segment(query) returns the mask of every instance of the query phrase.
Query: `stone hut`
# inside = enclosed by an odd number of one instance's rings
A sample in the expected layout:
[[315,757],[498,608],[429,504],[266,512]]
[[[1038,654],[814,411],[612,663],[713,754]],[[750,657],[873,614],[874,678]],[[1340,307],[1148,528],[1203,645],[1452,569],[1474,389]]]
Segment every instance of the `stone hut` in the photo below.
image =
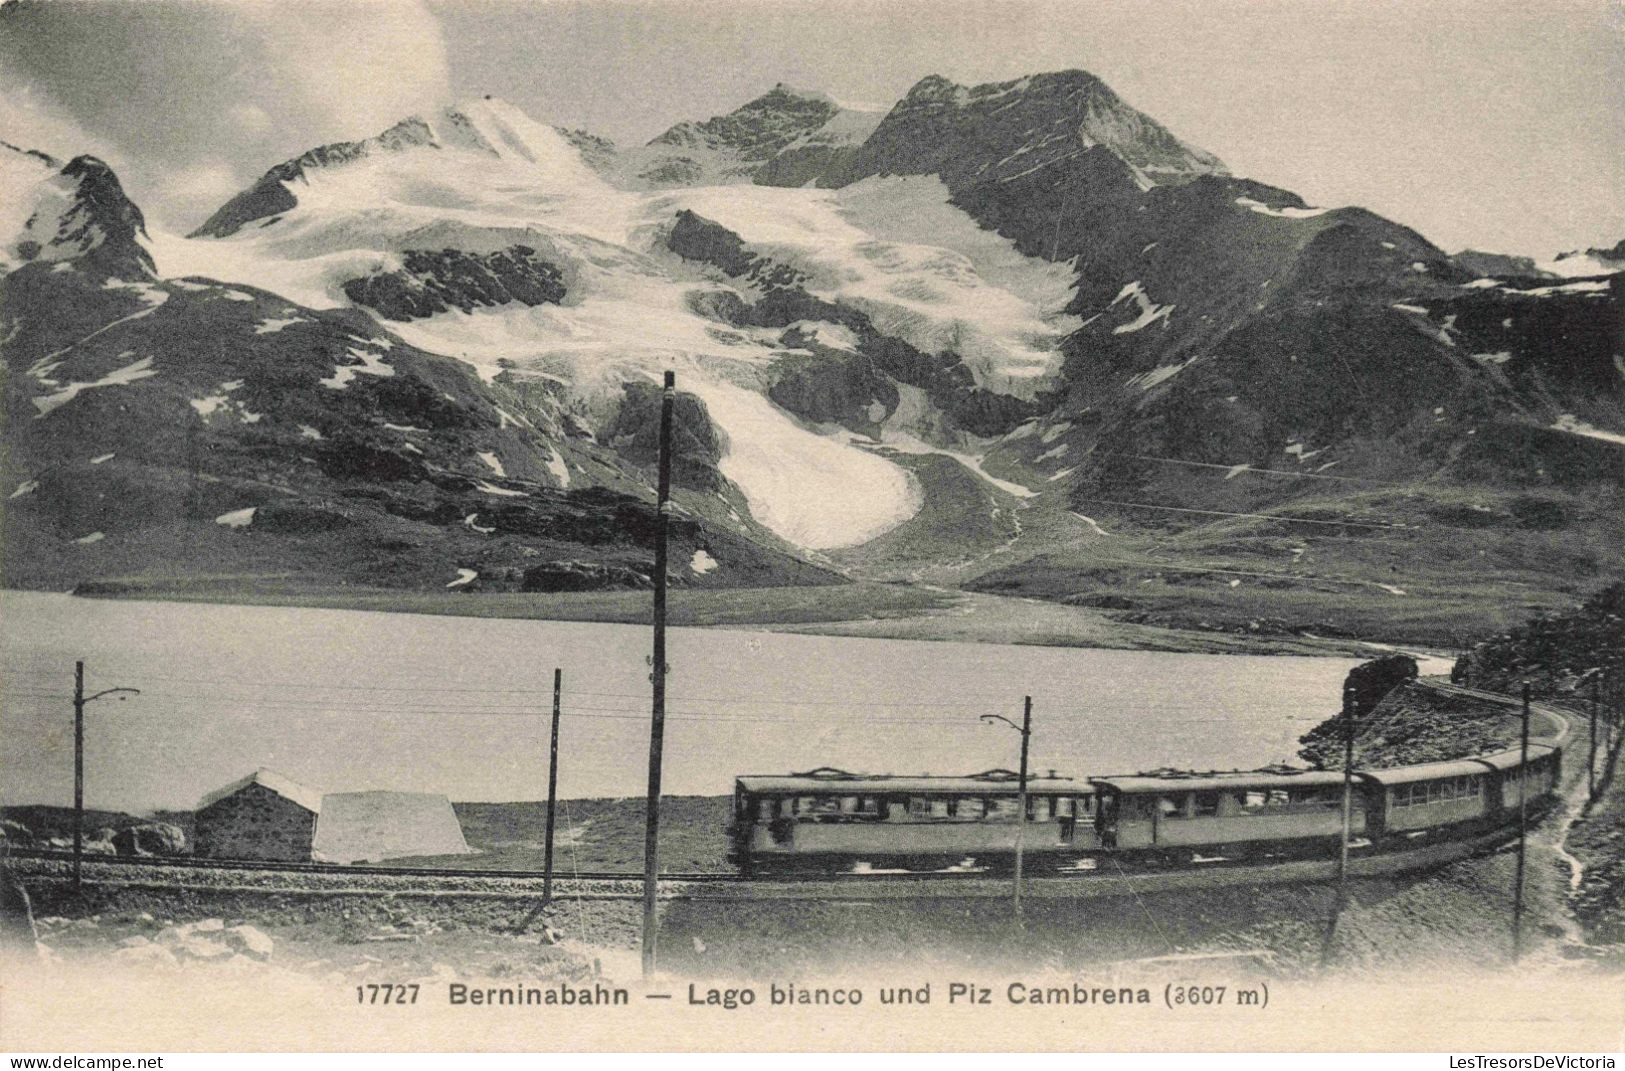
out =
[[468,854],[472,852],[446,795],[387,791],[323,793],[264,768],[204,796],[194,814],[195,855],[227,859],[344,863],[373,862],[402,857]]
[[195,813],[194,837],[195,855],[218,858],[310,862],[318,818],[322,805],[322,794],[273,771],[262,768],[203,797]]

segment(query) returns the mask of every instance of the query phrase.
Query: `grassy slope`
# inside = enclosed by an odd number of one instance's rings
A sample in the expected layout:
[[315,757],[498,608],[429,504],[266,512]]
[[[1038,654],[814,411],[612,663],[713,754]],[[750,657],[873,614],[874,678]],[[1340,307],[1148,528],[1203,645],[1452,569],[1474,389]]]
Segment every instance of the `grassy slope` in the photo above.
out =
[[[1071,531],[1024,523],[1034,537],[1009,560],[960,580],[972,589],[1105,608],[1119,621],[1178,628],[1273,634],[1303,633],[1457,647],[1539,612],[1569,606],[1619,572],[1618,548],[1625,545],[1625,521],[1609,503],[1555,491],[1536,494],[1419,485],[1397,490],[1342,490],[1282,504],[1277,513],[1322,522],[1350,518],[1393,528],[1170,513],[1096,503],[1080,504],[1109,536],[1102,537],[1081,520]],[[1232,504],[1215,500],[1213,510],[1238,509]]]

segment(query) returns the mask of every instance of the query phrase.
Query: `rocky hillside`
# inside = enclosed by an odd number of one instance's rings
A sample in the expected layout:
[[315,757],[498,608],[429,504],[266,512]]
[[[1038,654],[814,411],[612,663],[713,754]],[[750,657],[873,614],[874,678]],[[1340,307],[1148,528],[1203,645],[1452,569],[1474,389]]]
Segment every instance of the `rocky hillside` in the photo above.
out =
[[[1387,767],[1448,760],[1468,755],[1486,754],[1517,745],[1522,723],[1505,708],[1468,697],[1439,692],[1414,682],[1399,684],[1371,709],[1356,717],[1355,766],[1359,767]],[[1332,718],[1301,738],[1300,757],[1320,769],[1343,769],[1343,726],[1340,718]]]
[[1592,677],[1597,679],[1603,696],[1618,704],[1625,695],[1625,583],[1615,583],[1596,593],[1576,609],[1538,616],[1515,628],[1477,644],[1458,661],[1451,678],[1481,688],[1516,694],[1526,680],[1537,695],[1589,698]]

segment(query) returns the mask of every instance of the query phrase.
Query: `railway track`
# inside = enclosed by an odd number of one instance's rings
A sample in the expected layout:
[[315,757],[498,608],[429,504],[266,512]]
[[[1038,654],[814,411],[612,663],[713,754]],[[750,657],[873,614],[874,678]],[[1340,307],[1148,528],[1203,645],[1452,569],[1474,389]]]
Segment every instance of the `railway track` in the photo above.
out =
[[[248,871],[270,873],[310,874],[341,877],[374,876],[491,880],[543,880],[546,876],[544,871],[370,865],[362,864],[348,865],[275,861],[218,859],[190,856],[133,856],[88,854],[83,857],[85,864],[204,870]],[[554,873],[555,880],[641,880],[642,872],[596,871],[560,871]],[[735,873],[719,872],[671,873],[661,873],[662,881],[681,882],[738,882],[746,879]],[[13,857],[72,863],[73,852],[57,849],[15,848],[10,853]]]

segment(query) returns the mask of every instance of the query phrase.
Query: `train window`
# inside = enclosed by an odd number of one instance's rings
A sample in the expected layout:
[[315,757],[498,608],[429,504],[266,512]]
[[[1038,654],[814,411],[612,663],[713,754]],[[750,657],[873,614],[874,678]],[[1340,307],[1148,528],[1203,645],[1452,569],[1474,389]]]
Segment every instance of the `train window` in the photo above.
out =
[[953,816],[953,808],[951,800],[939,798],[932,798],[928,800],[929,810],[929,816],[935,818],[944,818]]
[[1074,806],[1074,812],[1078,817],[1091,816],[1096,812],[1096,798],[1092,796],[1075,797]]
[[1074,817],[1076,813],[1076,800],[1072,797],[1055,797],[1053,801],[1054,809],[1054,815],[1059,818],[1067,818]]
[[1049,817],[1048,812],[1050,804],[1042,797],[1028,797],[1027,802],[1027,820],[1032,821],[1044,820]]
[[1183,817],[1184,813],[1182,797],[1165,795],[1158,797],[1157,805],[1158,812],[1165,817]]
[[858,797],[853,812],[861,815],[878,816],[880,812],[878,797],[870,796]]
[[1220,795],[1217,791],[1195,792],[1195,816],[1200,817],[1212,817],[1218,815]]
[[977,797],[969,797],[958,800],[957,816],[961,818],[974,819],[979,819],[983,817],[987,809],[985,800]]
[[929,817],[931,812],[931,801],[928,797],[910,796],[907,802],[909,815],[915,817]]
[[802,814],[823,815],[836,815],[842,812],[842,798],[834,796],[813,796],[811,797],[800,797],[799,802],[800,806],[798,813]]
[[1012,795],[1004,797],[992,797],[986,800],[986,817],[999,820],[1014,820],[1018,812],[1018,799]]

